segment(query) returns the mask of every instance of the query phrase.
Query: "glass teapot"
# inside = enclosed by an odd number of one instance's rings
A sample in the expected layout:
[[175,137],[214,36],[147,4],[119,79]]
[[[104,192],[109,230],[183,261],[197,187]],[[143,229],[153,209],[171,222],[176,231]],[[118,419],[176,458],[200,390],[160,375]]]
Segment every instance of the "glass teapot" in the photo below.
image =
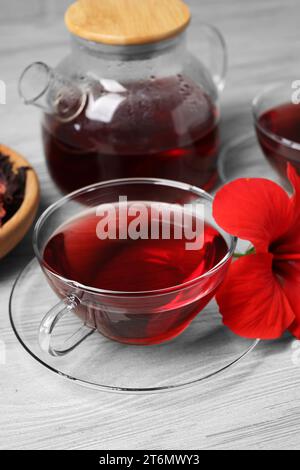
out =
[[61,190],[66,193],[91,184],[107,180],[132,177],[164,178],[180,181],[210,190],[217,179],[217,159],[219,147],[219,113],[218,94],[223,89],[227,61],[225,44],[221,35],[214,27],[205,24],[197,25],[198,42],[195,47],[203,52],[200,59],[187,48],[187,31],[191,17],[188,6],[180,0],[80,0],[70,6],[65,17],[67,27],[72,34],[72,52],[54,69],[42,62],[35,63],[26,68],[20,79],[19,92],[25,103],[38,106],[43,110],[42,132],[46,158],[51,176]]

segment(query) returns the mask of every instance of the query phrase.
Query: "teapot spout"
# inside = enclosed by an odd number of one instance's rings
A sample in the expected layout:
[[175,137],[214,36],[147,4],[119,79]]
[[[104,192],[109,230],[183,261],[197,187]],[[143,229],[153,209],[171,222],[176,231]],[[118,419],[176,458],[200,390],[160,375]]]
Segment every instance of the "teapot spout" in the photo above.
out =
[[28,66],[23,72],[19,80],[19,94],[21,98],[26,105],[33,105],[38,107],[48,114],[54,115],[59,119],[66,122],[75,119],[81,113],[85,106],[87,101],[87,95],[76,83],[69,79],[64,77],[46,64],[42,62],[35,62]]

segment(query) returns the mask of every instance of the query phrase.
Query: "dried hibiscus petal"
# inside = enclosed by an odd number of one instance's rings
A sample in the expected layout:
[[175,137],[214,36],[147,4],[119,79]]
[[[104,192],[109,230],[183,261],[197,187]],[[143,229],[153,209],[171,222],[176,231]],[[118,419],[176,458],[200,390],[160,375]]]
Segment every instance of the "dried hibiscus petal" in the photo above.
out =
[[9,157],[1,153],[0,154],[0,226],[9,220],[17,211],[20,207],[24,199],[26,180],[26,173],[29,168],[21,167],[15,171],[12,163]]
[[4,196],[6,189],[5,185],[2,183],[0,183],[0,227],[1,225],[1,220],[5,217],[6,213],[5,209],[4,208]]

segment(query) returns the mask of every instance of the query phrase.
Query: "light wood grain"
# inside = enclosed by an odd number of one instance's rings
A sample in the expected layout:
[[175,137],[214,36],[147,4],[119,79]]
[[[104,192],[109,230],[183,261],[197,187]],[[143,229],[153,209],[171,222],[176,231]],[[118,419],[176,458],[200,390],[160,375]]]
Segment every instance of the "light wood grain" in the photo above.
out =
[[[22,266],[33,256],[29,234],[24,241],[6,258],[0,262],[0,339],[6,346],[6,364],[0,366],[0,447],[16,449],[176,449],[300,449],[300,379],[299,344],[288,337],[280,341],[262,344],[246,361],[219,378],[195,388],[174,393],[155,396],[119,396],[83,389],[48,372],[30,358],[18,343],[10,327],[8,315],[8,299],[13,282]],[[265,84],[283,79],[299,79],[300,36],[299,29],[300,5],[299,0],[226,0],[193,0],[188,2],[194,14],[194,27],[190,34],[192,47],[196,50],[200,47],[197,31],[197,22],[204,21],[215,23],[226,37],[229,51],[230,65],[226,88],[222,98],[223,144],[252,128],[251,103],[253,97]],[[8,84],[8,105],[0,108],[1,140],[25,155],[38,171],[42,189],[41,211],[59,197],[48,175],[42,154],[38,113],[33,109],[25,108],[19,101],[17,95],[17,78],[23,67],[32,61],[41,59],[54,66],[68,51],[68,37],[62,19],[58,20],[2,26],[0,46],[1,67],[0,76]],[[35,297],[39,292],[30,292]]]
[[65,18],[66,24],[69,30],[74,34],[82,38],[92,41],[115,45],[138,44],[152,43],[172,37],[184,30],[190,22],[190,11],[186,4],[181,0],[79,0],[68,8]]
[[26,159],[12,149],[0,144],[0,153],[9,157],[16,171],[20,167],[28,168],[26,175],[26,183],[23,203],[19,209],[12,218],[0,227],[0,260],[16,247],[18,243],[22,240],[31,227],[35,218],[37,211],[40,197],[39,184],[36,172],[34,170],[29,164]]

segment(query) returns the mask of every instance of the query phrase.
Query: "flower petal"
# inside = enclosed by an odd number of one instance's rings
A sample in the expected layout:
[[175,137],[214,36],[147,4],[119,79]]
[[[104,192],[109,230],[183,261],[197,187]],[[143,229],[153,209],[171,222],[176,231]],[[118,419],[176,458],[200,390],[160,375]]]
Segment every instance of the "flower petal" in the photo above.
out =
[[271,251],[278,254],[295,254],[300,253],[300,178],[295,168],[289,163],[287,173],[288,173],[288,177],[294,189],[294,193],[290,199],[290,207],[291,215],[289,227],[288,227],[286,232],[271,246]]
[[275,265],[275,269],[278,276],[280,276],[281,283],[286,296],[287,297],[295,315],[295,319],[293,323],[289,329],[294,336],[300,339],[300,262],[298,261],[294,262],[284,261],[277,262],[276,260]]
[[289,163],[288,165],[287,172],[288,178],[294,190],[293,196],[292,197],[292,201],[296,207],[295,208],[297,211],[297,215],[300,215],[300,178],[298,174],[296,169]]
[[284,234],[290,226],[291,220],[290,199],[285,191],[278,184],[266,179],[253,178],[249,179],[243,178],[234,181],[226,185],[218,191],[213,204],[214,218],[221,227],[228,232],[242,239],[250,241],[255,247],[257,252],[267,252],[270,244]]
[[216,298],[223,318],[224,324],[228,327],[235,333],[243,337],[265,339],[275,339],[280,337],[287,328],[291,325],[295,318],[293,311],[287,299],[279,282],[272,271],[273,258],[271,254],[257,254],[255,255],[245,256],[232,264],[226,280],[218,292]]

